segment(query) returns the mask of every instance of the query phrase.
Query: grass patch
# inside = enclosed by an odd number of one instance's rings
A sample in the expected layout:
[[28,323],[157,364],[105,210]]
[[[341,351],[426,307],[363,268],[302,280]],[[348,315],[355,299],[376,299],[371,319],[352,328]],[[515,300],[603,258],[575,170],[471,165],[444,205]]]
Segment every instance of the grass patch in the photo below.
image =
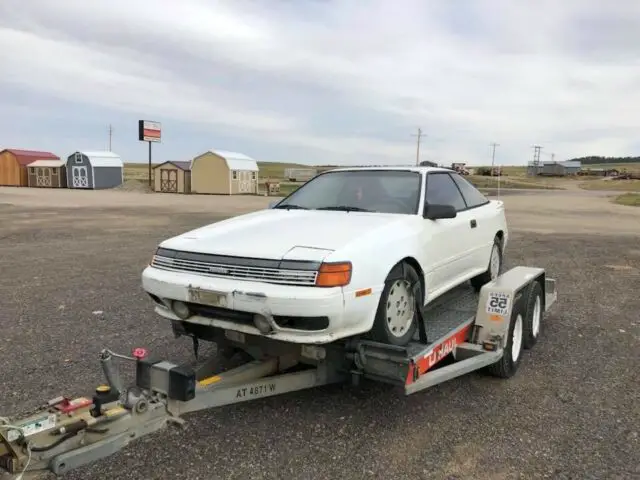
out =
[[582,170],[591,169],[615,169],[620,171],[625,170],[630,173],[640,173],[640,163],[637,162],[633,163],[622,163],[604,164],[582,165]]
[[620,191],[635,192],[640,192],[640,180],[601,180],[597,181],[593,181],[583,182],[579,184],[579,187],[586,190]]
[[629,206],[633,206],[640,207],[640,194],[636,193],[625,193],[614,198],[613,202],[617,204]]

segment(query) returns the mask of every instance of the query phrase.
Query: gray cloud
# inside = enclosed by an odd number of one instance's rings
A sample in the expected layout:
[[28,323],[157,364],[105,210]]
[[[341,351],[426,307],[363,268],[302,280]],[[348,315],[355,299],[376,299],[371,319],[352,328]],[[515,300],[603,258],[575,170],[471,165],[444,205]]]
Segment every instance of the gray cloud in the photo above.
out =
[[627,154],[633,146],[636,115],[630,106],[640,101],[640,73],[632,63],[639,38],[640,6],[633,2],[601,2],[596,0],[536,1],[487,0],[432,2],[418,0],[355,2],[303,1],[297,2],[184,0],[180,2],[142,0],[82,1],[6,0],[0,6],[0,60],[9,72],[0,78],[0,100],[23,113],[30,101],[11,98],[10,91],[35,92],[41,98],[72,104],[73,114],[130,118],[142,115],[156,116],[186,132],[211,132],[216,141],[242,145],[243,140],[266,157],[288,154],[313,159],[335,158],[347,162],[369,158],[396,163],[413,161],[413,133],[419,125],[428,133],[424,153],[445,161],[465,160],[476,163],[486,162],[488,141],[500,141],[503,161],[526,161],[530,145],[545,139],[560,157],[592,153]]

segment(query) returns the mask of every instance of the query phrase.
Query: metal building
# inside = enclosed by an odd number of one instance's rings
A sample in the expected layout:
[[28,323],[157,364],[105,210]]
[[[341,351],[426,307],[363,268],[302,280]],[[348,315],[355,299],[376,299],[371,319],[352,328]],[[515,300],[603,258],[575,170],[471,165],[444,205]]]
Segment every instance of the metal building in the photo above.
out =
[[67,159],[66,163],[67,183],[69,188],[100,189],[107,189],[121,186],[124,180],[124,165],[119,155],[106,151],[83,152],[77,151],[70,155]]
[[210,150],[194,158],[191,163],[191,192],[201,194],[224,194],[228,195],[239,194],[258,194],[258,174],[259,170],[256,160],[240,153],[217,150]]
[[581,169],[581,161],[570,161],[558,162],[552,161],[554,162],[543,162],[542,166],[542,170],[539,175],[550,176],[563,176],[576,175]]

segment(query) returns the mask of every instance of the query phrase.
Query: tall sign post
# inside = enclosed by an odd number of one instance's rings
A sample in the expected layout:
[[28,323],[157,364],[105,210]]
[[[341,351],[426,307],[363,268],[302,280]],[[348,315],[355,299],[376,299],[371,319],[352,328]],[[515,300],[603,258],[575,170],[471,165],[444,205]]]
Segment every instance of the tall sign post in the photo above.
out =
[[152,143],[157,142],[161,142],[161,124],[158,122],[146,120],[139,120],[138,125],[139,141],[144,141],[148,142],[148,180],[149,188],[152,189]]

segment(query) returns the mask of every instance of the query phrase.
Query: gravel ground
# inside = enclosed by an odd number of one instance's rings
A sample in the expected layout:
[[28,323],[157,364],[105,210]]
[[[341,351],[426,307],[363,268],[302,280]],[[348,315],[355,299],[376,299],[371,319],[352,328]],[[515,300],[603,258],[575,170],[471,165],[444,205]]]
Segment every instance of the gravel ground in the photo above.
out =
[[[68,474],[65,478],[87,480],[108,478],[129,479],[364,479],[375,478],[467,480],[526,478],[581,479],[640,479],[640,347],[640,242],[640,217],[631,209],[615,210],[602,199],[578,199],[583,211],[577,216],[569,207],[558,213],[558,220],[548,213],[532,213],[537,202],[552,204],[541,194],[527,205],[521,195],[505,198],[514,225],[508,263],[542,266],[558,281],[559,300],[547,317],[540,342],[525,357],[517,376],[507,381],[471,374],[406,398],[391,387],[365,382],[359,389],[341,384],[189,415],[186,432],[171,428],[140,440],[114,456]],[[172,339],[168,325],[151,313],[151,304],[140,288],[140,274],[159,240],[221,217],[210,205],[189,210],[170,208],[165,195],[160,206],[123,206],[123,202],[103,202],[101,207],[57,206],[36,209],[32,204],[21,205],[10,191],[0,189],[0,325],[2,332],[0,374],[0,416],[22,412],[60,394],[88,394],[101,378],[96,354],[105,346],[125,353],[137,345],[180,362],[190,357],[190,342]],[[563,233],[569,220],[574,219],[577,233]]]

